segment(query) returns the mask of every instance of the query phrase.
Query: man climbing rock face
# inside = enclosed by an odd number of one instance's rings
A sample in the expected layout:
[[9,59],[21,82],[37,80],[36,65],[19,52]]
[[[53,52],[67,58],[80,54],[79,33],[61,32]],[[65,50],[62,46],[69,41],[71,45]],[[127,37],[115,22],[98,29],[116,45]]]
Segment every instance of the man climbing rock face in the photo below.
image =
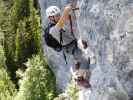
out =
[[51,6],[46,9],[46,14],[50,22],[49,21],[50,27],[52,23],[52,27],[49,28],[49,33],[52,37],[58,41],[61,46],[62,44],[62,49],[66,48],[64,49],[66,50],[67,48],[68,53],[71,53],[69,52],[73,50],[69,50],[71,48],[69,47],[75,46],[75,37],[70,32],[69,28],[65,29],[64,27],[66,22],[67,23],[69,20],[69,15],[70,17],[69,13],[72,11],[72,7],[69,3],[69,5],[67,5],[64,9],[62,16],[61,15],[61,10],[56,6]]
[[[62,16],[61,14],[61,10],[56,6],[51,6],[46,9],[46,13],[48,20],[49,18],[49,23],[47,28],[45,29],[44,30],[45,34],[44,35],[45,40],[47,45],[52,48],[56,51],[58,52],[63,51],[64,55],[68,53],[69,54],[73,55],[74,61],[77,62],[77,63],[76,62],[74,66],[76,70],[76,71],[81,68],[81,66],[82,66],[87,69],[89,69],[90,60],[89,62],[87,57],[87,59],[88,60],[84,60],[82,59],[86,59],[86,58],[84,58],[82,53],[83,53],[81,49],[78,47],[78,43],[73,30],[72,22],[73,18],[71,17],[70,12],[74,9],[75,9],[73,5],[71,4],[69,4],[65,6]],[[70,27],[68,28],[63,28],[65,27],[65,23],[66,23],[68,22],[70,23]],[[87,42],[86,44],[84,40],[83,43],[83,44],[86,49],[87,47]],[[78,67],[80,68],[76,68],[78,62],[80,66]],[[64,56],[64,59],[66,59],[66,56]],[[86,83],[89,84],[89,83],[90,82]]]
[[[71,12],[73,8],[72,4],[69,4],[65,6],[62,16],[61,14],[61,10],[56,6],[51,6],[46,9],[46,13],[48,20],[49,18],[49,23],[47,28],[45,29],[44,30],[45,34],[44,35],[45,41],[48,46],[52,48],[58,52],[63,51],[63,54],[66,61],[66,57],[65,54],[68,53],[73,55],[78,54],[75,52],[80,52],[80,50],[78,50],[77,44],[77,40],[74,34],[72,23],[72,21],[73,17],[71,17],[70,12]],[[70,23],[69,27],[66,27],[65,29],[65,23]],[[67,61],[66,62],[67,64]]]

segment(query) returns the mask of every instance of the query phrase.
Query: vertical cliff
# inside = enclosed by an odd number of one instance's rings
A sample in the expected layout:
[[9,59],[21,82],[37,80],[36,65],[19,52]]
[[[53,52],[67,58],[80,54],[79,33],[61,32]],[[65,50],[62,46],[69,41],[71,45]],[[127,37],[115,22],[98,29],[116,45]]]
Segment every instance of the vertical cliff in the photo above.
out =
[[[77,0],[77,6],[79,6],[80,10],[80,15],[78,19],[77,20],[77,28],[78,32],[77,34],[87,41],[89,45],[93,50],[96,57],[96,65],[92,73],[91,79],[90,82],[92,86],[91,93],[87,93],[89,92],[87,90],[83,90],[81,93],[83,94],[86,99],[82,99],[85,100],[133,100],[133,0]],[[70,68],[73,64],[72,60],[74,59],[69,55],[67,56],[68,64],[68,65],[65,64],[62,53],[57,53],[55,52],[51,49],[46,47],[44,40],[42,43],[45,53],[46,58],[47,56],[49,63],[53,66],[51,67],[56,74],[58,86],[60,89],[64,89],[70,77]],[[42,26],[45,26],[47,22],[45,15],[45,10],[48,6],[52,5],[56,5],[61,8],[70,0],[39,0],[39,2],[41,10]]]

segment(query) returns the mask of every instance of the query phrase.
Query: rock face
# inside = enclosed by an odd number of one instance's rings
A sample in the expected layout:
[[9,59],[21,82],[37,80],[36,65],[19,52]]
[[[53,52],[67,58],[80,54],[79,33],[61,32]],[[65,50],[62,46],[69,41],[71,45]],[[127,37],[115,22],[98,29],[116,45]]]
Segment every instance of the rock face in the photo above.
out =
[[[96,57],[96,65],[92,73],[91,79],[90,82],[92,86],[92,92],[88,94],[87,89],[80,93],[86,95],[84,100],[133,100],[133,0],[77,0],[77,4],[80,8],[80,15],[78,19],[77,20],[77,34],[88,42],[88,43],[93,50]],[[72,60],[74,59],[69,55],[67,56],[68,64],[66,65],[63,58],[62,53],[57,53],[55,52],[51,49],[46,47],[46,46],[43,40],[43,47],[45,52],[45,56],[48,58],[49,64],[53,65],[52,68],[56,75],[58,82],[57,81],[59,89],[64,89],[69,80],[70,76],[70,68],[73,64]],[[45,15],[45,9],[50,5],[56,5],[60,7],[63,7],[70,0],[39,0],[40,8],[41,8],[42,26],[47,22]]]

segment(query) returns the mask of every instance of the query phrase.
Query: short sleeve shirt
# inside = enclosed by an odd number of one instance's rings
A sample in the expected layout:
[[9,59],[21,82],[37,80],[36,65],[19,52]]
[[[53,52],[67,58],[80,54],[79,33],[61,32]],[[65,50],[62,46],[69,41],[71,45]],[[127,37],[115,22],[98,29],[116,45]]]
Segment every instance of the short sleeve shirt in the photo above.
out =
[[[74,39],[74,38],[68,29],[63,29],[64,31],[62,34],[62,38],[63,42],[62,45],[66,45],[73,41]],[[56,26],[51,27],[49,32],[56,40],[60,41],[60,32],[61,28],[59,28],[59,27],[55,25]]]

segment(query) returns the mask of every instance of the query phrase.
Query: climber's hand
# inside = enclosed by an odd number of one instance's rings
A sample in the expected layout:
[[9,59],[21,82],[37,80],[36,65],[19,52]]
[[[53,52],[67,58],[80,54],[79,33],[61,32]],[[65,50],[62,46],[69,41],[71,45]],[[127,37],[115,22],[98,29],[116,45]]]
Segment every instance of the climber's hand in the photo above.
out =
[[72,9],[72,4],[69,4],[65,6],[64,11],[65,13],[69,14],[69,13]]
[[79,7],[74,7],[76,8],[72,8],[72,10],[77,11],[75,10],[79,10]]

